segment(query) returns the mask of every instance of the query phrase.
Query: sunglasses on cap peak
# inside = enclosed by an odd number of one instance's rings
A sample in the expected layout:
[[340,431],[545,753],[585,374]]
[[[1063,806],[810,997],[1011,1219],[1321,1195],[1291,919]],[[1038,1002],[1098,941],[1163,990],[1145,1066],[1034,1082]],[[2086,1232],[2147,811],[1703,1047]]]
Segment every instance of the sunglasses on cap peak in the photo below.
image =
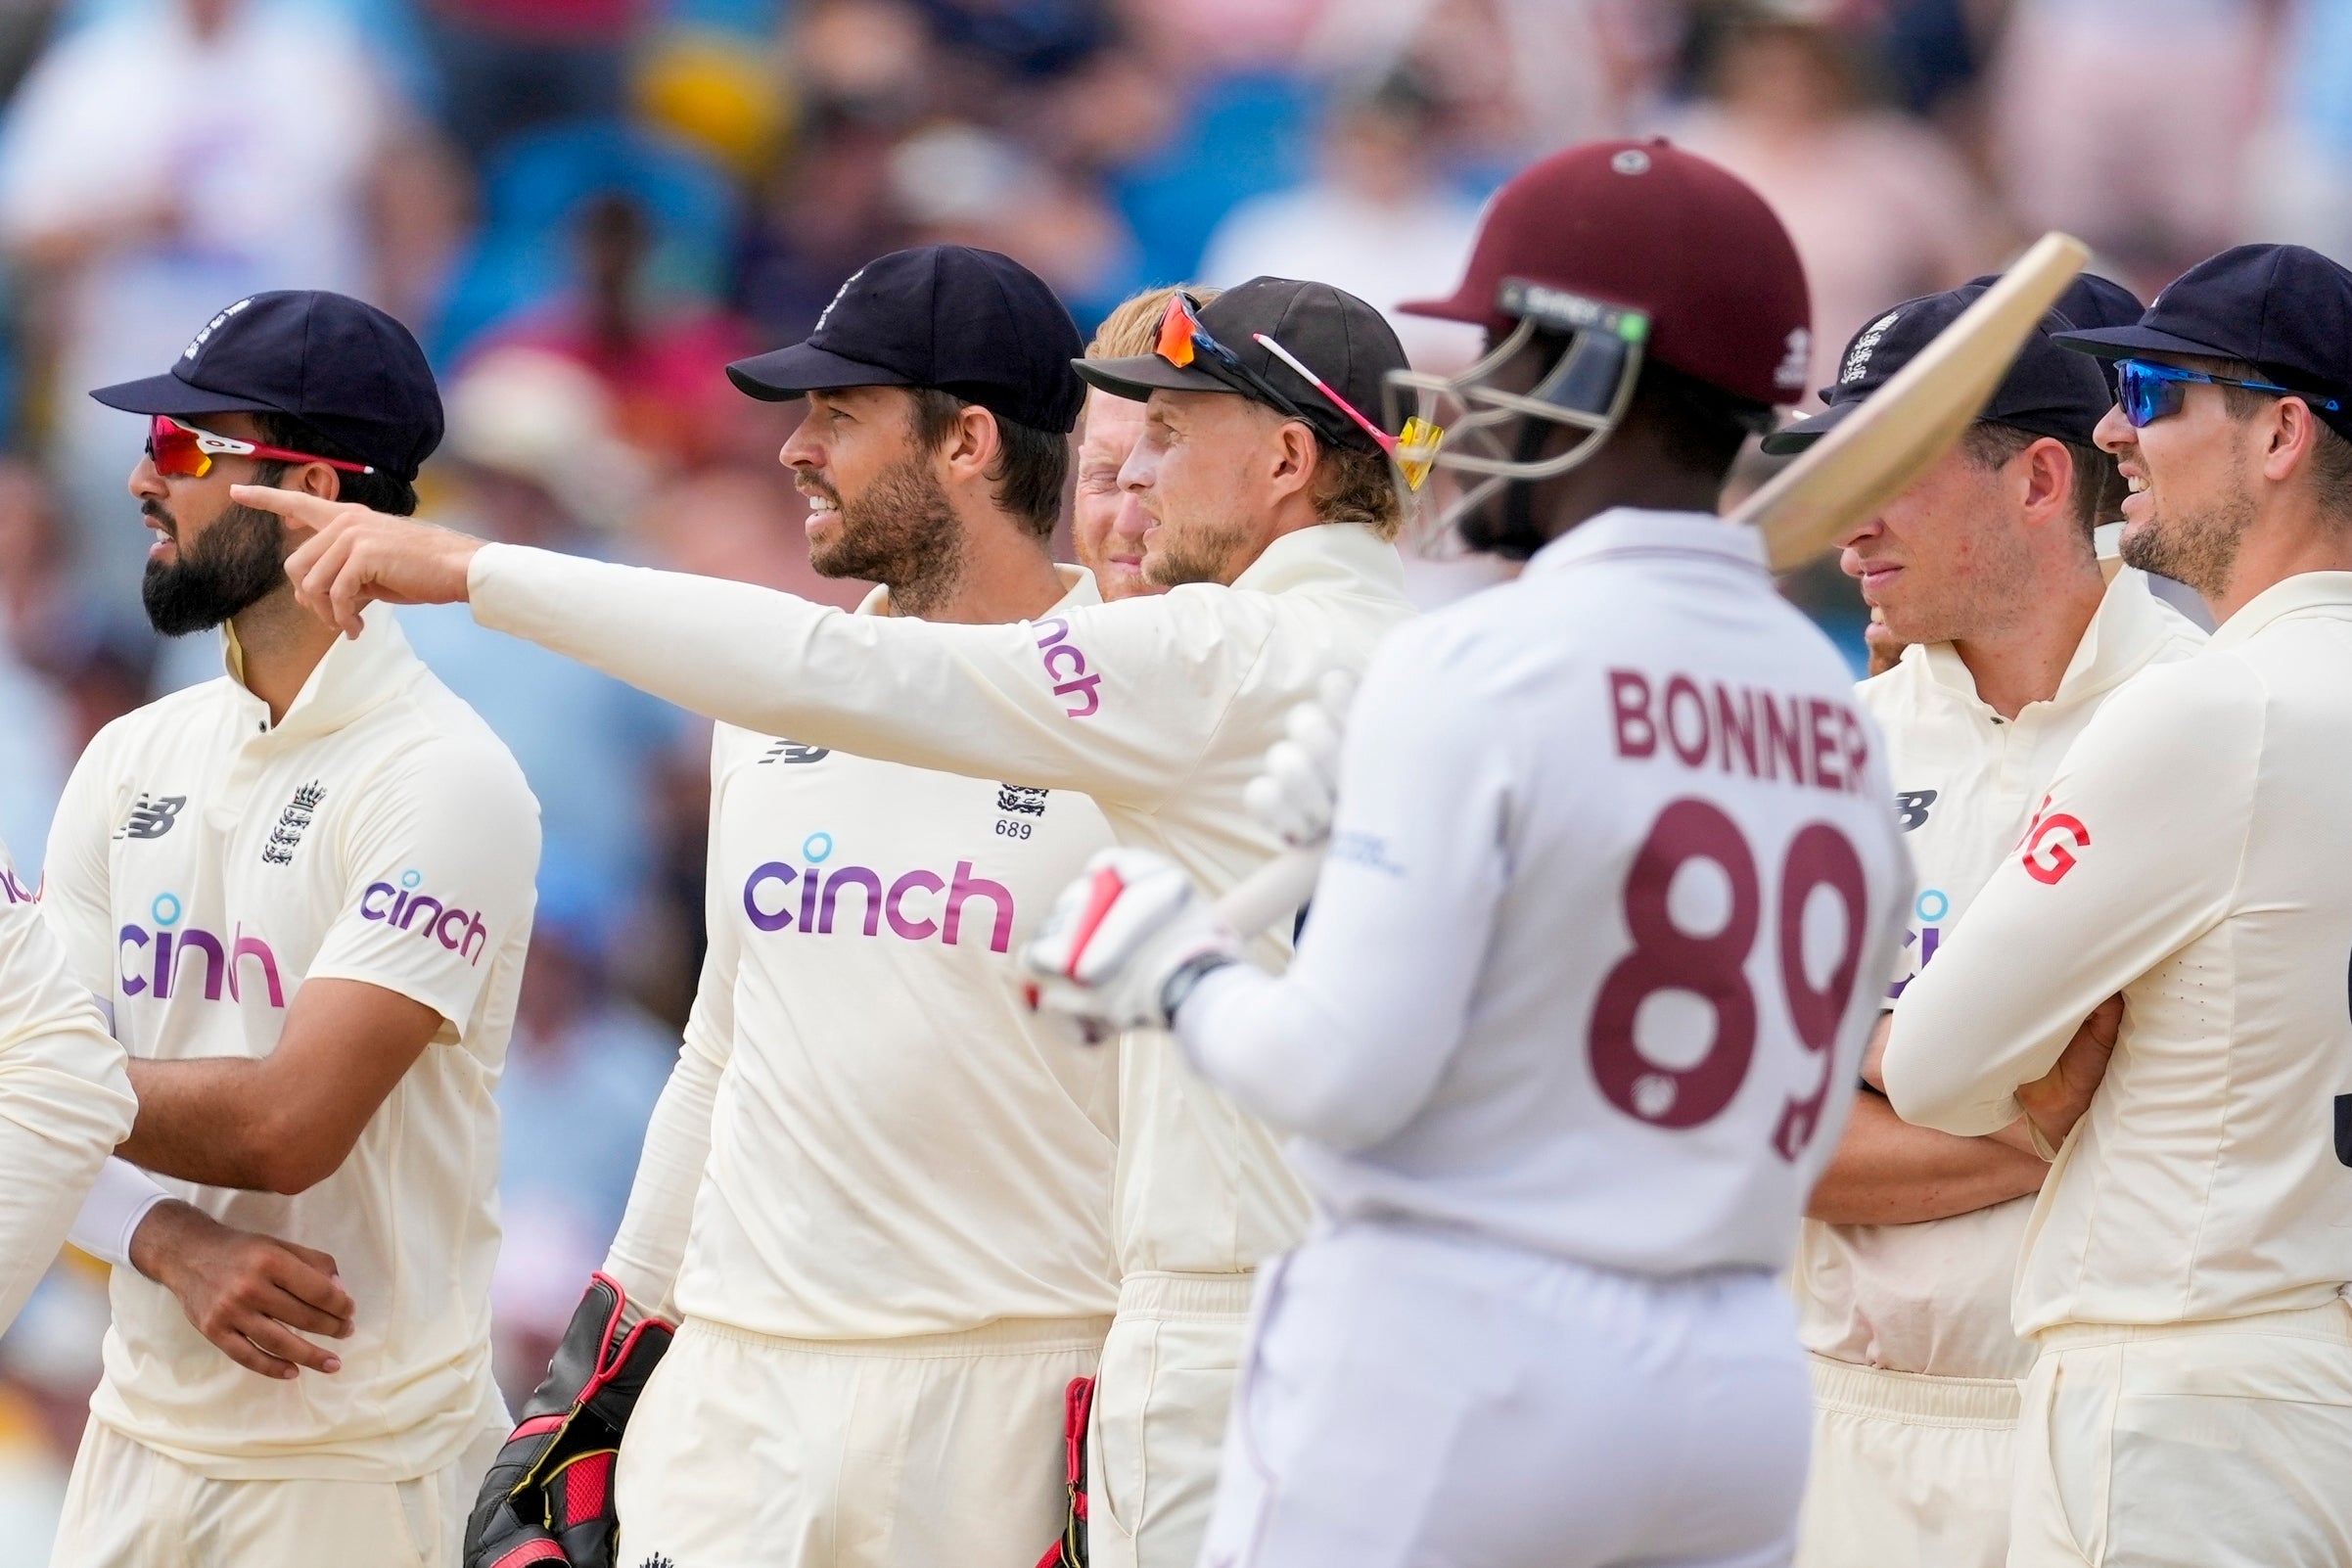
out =
[[[1179,368],[1189,367],[1204,355],[1220,379],[1238,383],[1286,415],[1313,424],[1298,404],[1245,365],[1201,326],[1193,300],[1180,291],[1172,296],[1160,325],[1154,351],[1160,358]],[[1409,489],[1418,490],[1427,478],[1445,432],[1418,416],[1407,421],[1402,435],[1393,435],[1376,425],[1296,356],[1268,334],[1258,333],[1252,339],[1312,386],[1336,408],[1361,429],[1400,469]]]
[[2316,411],[2341,412],[2341,401],[2269,383],[2224,377],[2174,365],[2134,358],[2115,360],[2119,404],[2129,424],[2137,429],[2181,411],[2189,385],[2203,384],[2238,388],[2277,396],[2294,396],[2305,399]]
[[158,473],[164,476],[202,478],[210,472],[214,456],[234,455],[290,463],[322,463],[343,473],[371,474],[377,471],[366,465],[226,437],[179,423],[169,416],[153,415],[146,450]]

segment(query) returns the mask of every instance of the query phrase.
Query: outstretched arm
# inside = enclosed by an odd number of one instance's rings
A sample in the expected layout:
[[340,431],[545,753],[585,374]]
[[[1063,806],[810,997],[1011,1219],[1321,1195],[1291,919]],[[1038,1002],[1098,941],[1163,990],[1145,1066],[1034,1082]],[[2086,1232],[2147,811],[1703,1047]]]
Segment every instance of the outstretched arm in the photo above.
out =
[[1264,645],[1268,615],[1252,595],[1189,591],[1108,606],[1094,604],[1034,623],[965,625],[853,615],[752,584],[632,568],[478,540],[441,529],[288,491],[238,485],[232,493],[313,532],[287,564],[300,603],[348,632],[366,602],[470,602],[477,623],[532,641],[690,710],[743,728],[916,766],[1084,792],[1099,800],[1151,809],[1191,779]]

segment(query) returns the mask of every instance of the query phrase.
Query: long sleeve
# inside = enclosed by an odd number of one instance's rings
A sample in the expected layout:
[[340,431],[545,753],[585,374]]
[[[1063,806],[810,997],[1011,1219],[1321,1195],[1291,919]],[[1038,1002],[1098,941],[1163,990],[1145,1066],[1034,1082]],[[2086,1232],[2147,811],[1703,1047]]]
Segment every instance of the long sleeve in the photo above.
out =
[[2258,677],[2236,658],[2212,655],[2142,674],[2112,697],[2072,746],[2022,841],[1897,1004],[1882,1069],[1890,1101],[1905,1120],[1965,1136],[1994,1132],[2020,1115],[2014,1089],[2047,1074],[2085,1016],[2221,921],[2230,909],[2253,814],[2264,712]]
[[1270,617],[1262,595],[1198,587],[1118,604],[1082,606],[1036,623],[972,626],[845,613],[763,587],[490,544],[475,555],[468,589],[478,623],[530,640],[695,712],[753,731],[927,768],[1087,793],[1098,799],[1150,810],[1185,782],[1207,751],[1265,641]]
[[1332,842],[1295,962],[1281,980],[1238,964],[1212,976],[1188,999],[1177,1022],[1178,1039],[1197,1066],[1255,1117],[1336,1149],[1362,1148],[1390,1136],[1426,1103],[1460,1039],[1505,879],[1510,782],[1507,718],[1463,696],[1416,639],[1399,638],[1375,660],[1350,719]]
[[102,1006],[113,1007],[116,989],[116,933],[110,900],[109,836],[115,826],[116,800],[106,782],[115,733],[112,725],[93,739],[73,767],[54,814],[44,859],[40,898],[41,916],[60,947],[69,972]]
[[[608,1254],[603,1270],[621,1283],[636,1311],[677,1319],[675,1294],[696,1200],[709,1162],[717,1090],[731,1052],[735,1030],[735,989],[741,938],[736,912],[718,893],[721,881],[715,869],[716,835],[714,831],[711,873],[706,878],[707,952],[678,1058],[651,1118],[623,1222]],[[713,822],[722,808],[724,731],[714,739]]]
[[60,945],[34,904],[19,897],[22,881],[2,862],[6,875],[0,899],[0,1328],[10,1322],[55,1256],[110,1152],[129,1131],[136,1112],[120,1047],[108,1032],[87,988],[70,975]]

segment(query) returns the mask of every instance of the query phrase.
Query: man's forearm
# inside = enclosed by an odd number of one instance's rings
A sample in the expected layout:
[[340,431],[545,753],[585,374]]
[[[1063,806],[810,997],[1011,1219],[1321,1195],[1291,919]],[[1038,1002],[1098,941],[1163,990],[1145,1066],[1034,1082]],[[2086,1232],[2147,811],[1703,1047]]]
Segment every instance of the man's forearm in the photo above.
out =
[[[935,624],[894,618],[853,616],[757,585],[622,566],[507,545],[492,545],[474,556],[468,585],[477,623],[536,643],[704,716],[755,731],[917,767],[1085,793],[1106,801],[1150,805],[1191,773],[1222,703],[1175,703],[1144,723],[1113,727],[1099,685],[1104,649],[1040,649],[1037,628]],[[1061,673],[1087,684],[1064,695],[1046,682]]]
[[2001,1136],[1961,1137],[1905,1123],[1881,1095],[1866,1092],[1860,1096],[1832,1162],[1817,1184],[1808,1207],[1809,1218],[1837,1224],[1893,1224],[1921,1222],[1969,1213],[2038,1191],[2049,1168],[2035,1155]]
[[270,1097],[262,1060],[222,1057],[162,1062],[132,1059],[128,1069],[139,1106],[131,1134],[116,1150],[119,1156],[151,1172],[216,1186],[270,1190],[277,1171],[273,1141],[261,1108]]

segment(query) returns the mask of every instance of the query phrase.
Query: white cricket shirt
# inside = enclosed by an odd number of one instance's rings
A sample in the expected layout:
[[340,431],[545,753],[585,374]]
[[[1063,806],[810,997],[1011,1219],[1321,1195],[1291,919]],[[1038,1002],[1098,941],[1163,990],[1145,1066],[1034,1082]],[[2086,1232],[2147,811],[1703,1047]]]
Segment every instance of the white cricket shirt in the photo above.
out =
[[[704,1167],[690,1196],[692,1223],[636,1194],[615,1254],[635,1296],[674,1283],[675,1309],[696,1319],[797,1339],[869,1339],[968,1330],[997,1319],[1109,1316],[1118,1294],[1108,1233],[1116,1138],[1117,1049],[1087,1046],[1067,1020],[1026,1007],[1003,963],[1111,834],[1090,799],[1071,792],[918,769],[721,725],[715,736],[708,914],[711,946],[679,1071],[717,1077]],[[1054,613],[1100,601],[1087,573],[1063,568],[1070,590]],[[858,613],[888,614],[888,589],[877,587]]]
[[58,942],[37,911],[37,889],[27,884],[4,846],[0,846],[0,1331],[4,1331],[50,1266],[108,1154],[131,1130],[135,1108],[120,1045],[111,1037],[89,992],[70,976]]
[[1843,1126],[1910,887],[1874,732],[1834,646],[1776,592],[1756,535],[1705,515],[1618,510],[1597,517],[1537,553],[1520,579],[1462,600],[1393,635],[1374,661],[1348,722],[1333,838],[1296,962],[1281,980],[1239,964],[1210,975],[1179,1013],[1181,1042],[1241,1107],[1300,1135],[1290,1155],[1323,1208],[1338,1219],[1435,1222],[1601,1267],[1644,1273],[1783,1267],[1803,1205]]
[[[1230,587],[1201,584],[1010,625],[964,625],[848,614],[755,585],[635,569],[493,543],[474,556],[469,590],[476,621],[564,653],[689,709],[743,727],[889,761],[1093,797],[1117,840],[1166,852],[1214,894],[1228,888],[1280,850],[1241,798],[1287,715],[1327,669],[1361,669],[1379,637],[1410,615],[1396,549],[1360,525],[1315,525],[1275,540]],[[1308,1202],[1269,1133],[1202,1082],[1162,1037],[1138,1036],[1124,1042],[1114,1240],[1121,1270],[1241,1271],[1298,1239]],[[1277,963],[1288,946],[1277,935],[1260,945]]]
[[[1860,695],[1886,737],[1897,817],[1917,877],[1889,1005],[1946,940],[1994,870],[2016,845],[2067,749],[2118,685],[2150,666],[2188,658],[2203,647],[2205,635],[2152,592],[2145,574],[2126,567],[2110,582],[2052,699],[2027,705],[2007,721],[1979,699],[1966,666],[1950,644],[1913,645],[1895,668],[1860,685]],[[2034,1354],[2011,1327],[2009,1297],[2034,1199],[2023,1197],[1937,1222],[1887,1225],[1804,1224],[1795,1270],[1801,1335],[1808,1349],[1840,1360],[1909,1372],[1970,1378],[2022,1378]]]
[[263,703],[231,675],[178,692],[108,724],[78,761],[56,815],[43,904],[80,983],[113,1005],[116,1035],[134,1057],[163,1060],[269,1055],[301,984],[326,977],[375,984],[434,1007],[446,1022],[332,1176],[296,1197],[157,1178],[166,1190],[229,1224],[275,1235],[331,1253],[356,1306],[354,1336],[335,1345],[343,1369],[285,1381],[261,1378],[231,1362],[189,1324],[171,1292],[129,1269],[115,1269],[95,1418],[210,1477],[402,1480],[438,1469],[501,1414],[490,1368],[488,1285],[497,1245],[498,1125],[494,1102],[530,924],[539,839],[535,803],[505,747],[412,655],[388,607],[374,608],[359,638],[337,640],[275,727]]
[[2297,575],[2258,595],[2221,626],[2202,655],[2146,670],[2108,698],[2069,752],[2025,833],[1985,885],[1967,918],[1898,1002],[1883,1070],[1891,1102],[1908,1119],[1967,1135],[1994,1130],[2019,1115],[2014,1087],[2043,1076],[2092,1008],[2120,991],[2126,1007],[2110,1070],[2046,1180],[2030,1222],[2012,1307],[2021,1335],[2067,1323],[2167,1323],[2324,1306],[2352,1281],[2352,1140],[2341,1096],[2352,1091],[2352,1021],[2345,986],[2352,942],[2352,818],[2343,802],[2352,749],[2352,573]]

